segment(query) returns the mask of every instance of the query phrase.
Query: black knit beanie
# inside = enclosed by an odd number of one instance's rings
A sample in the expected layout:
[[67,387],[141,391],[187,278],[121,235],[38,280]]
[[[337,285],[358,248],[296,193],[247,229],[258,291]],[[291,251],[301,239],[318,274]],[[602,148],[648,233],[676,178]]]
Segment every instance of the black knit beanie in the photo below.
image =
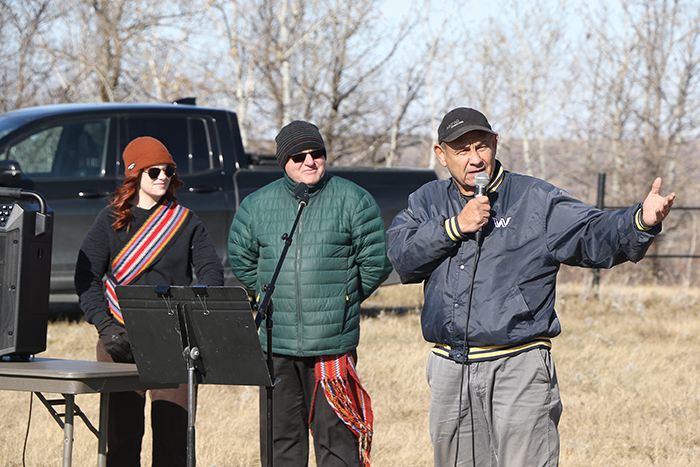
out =
[[281,129],[275,139],[277,144],[276,155],[278,163],[284,168],[290,156],[306,150],[321,149],[325,149],[325,145],[322,137],[317,127],[310,123],[303,121],[293,121]]

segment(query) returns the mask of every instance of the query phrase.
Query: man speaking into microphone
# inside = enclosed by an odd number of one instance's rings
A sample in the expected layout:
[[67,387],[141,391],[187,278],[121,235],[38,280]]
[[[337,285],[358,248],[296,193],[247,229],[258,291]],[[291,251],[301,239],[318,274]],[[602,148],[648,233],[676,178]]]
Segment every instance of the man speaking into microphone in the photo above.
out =
[[[288,254],[282,266],[272,298],[274,306],[272,340],[275,377],[280,379],[273,392],[274,464],[281,466],[307,466],[309,453],[308,432],[312,429],[317,466],[368,466],[372,432],[372,414],[369,396],[362,387],[354,367],[360,330],[360,305],[389,275],[392,267],[386,255],[384,223],[378,205],[366,190],[347,180],[326,173],[326,150],[322,136],[315,125],[302,121],[293,121],[281,129],[276,138],[276,156],[285,173],[283,178],[267,185],[244,199],[236,213],[229,234],[229,260],[233,274],[259,298],[262,287],[270,282],[284,245],[281,236],[291,227],[299,207],[294,191],[300,183],[308,184],[308,202],[302,214]],[[260,436],[262,466],[267,465],[265,389],[261,388]],[[267,345],[266,329],[260,328],[263,348]]]
[[[470,108],[457,108],[447,113],[438,127],[438,142],[433,149],[440,163],[449,170],[451,178],[428,183],[409,196],[409,207],[397,215],[387,233],[388,255],[403,283],[424,283],[424,304],[421,317],[423,337],[434,345],[428,359],[426,374],[431,391],[430,427],[435,466],[558,466],[559,448],[558,424],[562,409],[554,364],[550,352],[553,338],[562,331],[554,309],[556,277],[561,263],[591,268],[609,268],[624,261],[641,261],[670,210],[676,195],[660,196],[661,178],[655,179],[646,200],[625,210],[602,211],[573,198],[567,193],[545,181],[507,171],[496,158],[498,136],[482,113]],[[489,176],[484,197],[478,187],[484,173]]]

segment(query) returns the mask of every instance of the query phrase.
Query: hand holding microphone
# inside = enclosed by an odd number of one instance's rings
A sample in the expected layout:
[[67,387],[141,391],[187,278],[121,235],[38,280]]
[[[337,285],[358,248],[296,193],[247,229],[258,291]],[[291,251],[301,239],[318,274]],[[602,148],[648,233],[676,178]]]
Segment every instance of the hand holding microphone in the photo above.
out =
[[458,219],[460,230],[465,233],[476,232],[476,239],[480,242],[481,234],[481,228],[488,223],[490,216],[490,203],[488,197],[484,196],[486,193],[486,188],[490,181],[489,175],[484,172],[480,172],[474,177],[475,189],[474,199],[470,200],[459,215]]

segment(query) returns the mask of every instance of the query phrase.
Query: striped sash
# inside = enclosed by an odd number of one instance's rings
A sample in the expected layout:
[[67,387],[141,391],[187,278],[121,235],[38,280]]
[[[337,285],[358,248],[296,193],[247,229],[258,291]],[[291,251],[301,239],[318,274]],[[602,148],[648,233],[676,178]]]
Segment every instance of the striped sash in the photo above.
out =
[[[370,453],[373,431],[373,414],[369,395],[361,384],[352,359],[348,354],[317,357],[315,366],[316,384],[313,398],[314,402],[319,386],[322,388],[329,403],[340,418],[358,438],[358,445],[360,462],[363,467],[370,467]],[[309,421],[310,426],[313,415],[313,400]]]
[[120,310],[115,290],[116,285],[127,285],[136,279],[151,265],[156,261],[164,250],[175,237],[187,220],[190,210],[168,200],[167,204],[159,205],[138,230],[131,237],[112,261],[110,274],[108,274],[105,284],[105,294],[108,306],[117,321],[124,323],[123,317]]

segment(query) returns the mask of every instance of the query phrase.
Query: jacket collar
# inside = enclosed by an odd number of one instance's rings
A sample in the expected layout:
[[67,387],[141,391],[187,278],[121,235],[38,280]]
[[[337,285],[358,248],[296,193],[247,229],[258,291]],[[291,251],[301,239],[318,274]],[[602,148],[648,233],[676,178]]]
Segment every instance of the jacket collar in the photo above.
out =
[[[324,188],[331,176],[326,172],[324,176],[317,184],[309,186],[309,195],[313,196]],[[295,189],[298,185],[298,183],[292,180],[285,171],[284,176],[284,181],[283,183],[286,189],[293,195]]]
[[503,167],[499,160],[496,160],[496,164],[494,170],[494,178],[489,184],[486,189],[488,193],[494,192],[502,182],[504,180],[506,172]]

